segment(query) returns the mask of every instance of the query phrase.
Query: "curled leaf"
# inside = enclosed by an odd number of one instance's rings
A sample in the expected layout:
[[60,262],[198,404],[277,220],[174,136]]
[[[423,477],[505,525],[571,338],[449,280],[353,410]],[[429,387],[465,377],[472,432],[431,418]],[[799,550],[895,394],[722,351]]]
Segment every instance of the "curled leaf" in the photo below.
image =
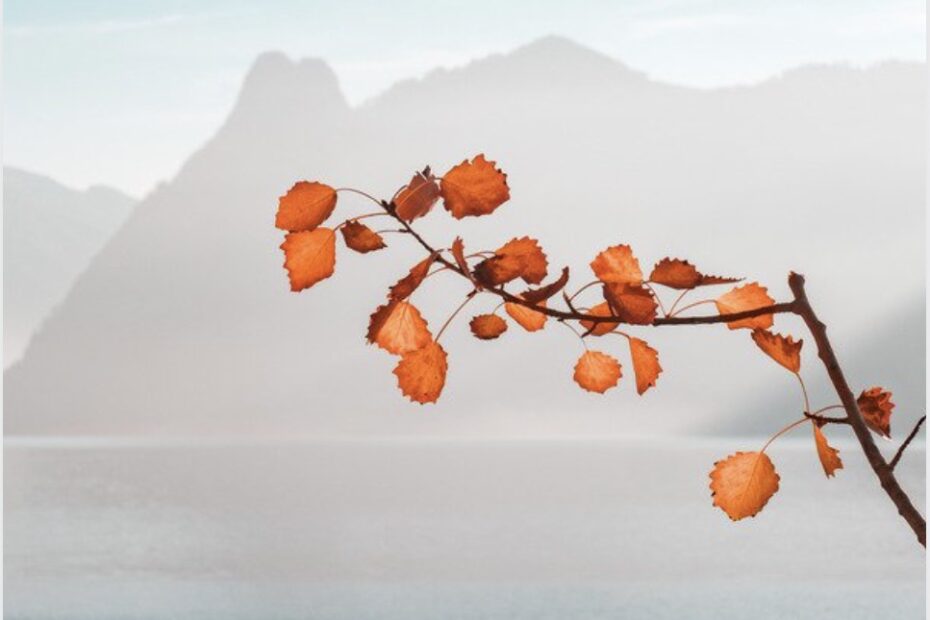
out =
[[[516,303],[508,302],[504,304],[505,312],[528,332],[533,332],[543,329],[548,318],[545,314]],[[536,306],[545,307],[546,302],[541,302]]]
[[766,330],[755,328],[752,333],[752,338],[759,348],[779,364],[795,374],[799,372],[801,363],[800,352],[803,344],[803,340],[795,342],[790,335],[786,337]]
[[649,280],[654,283],[663,285],[671,288],[683,290],[694,288],[701,283],[702,276],[698,270],[686,260],[678,259],[664,258],[655,265],[650,275]]
[[[756,283],[751,283],[735,288],[716,299],[715,303],[720,314],[730,314],[758,309],[774,304],[774,300],[767,293],[767,289]],[[732,330],[741,328],[756,329],[767,329],[773,325],[774,317],[771,313],[729,322],[726,325]]]
[[629,340],[631,357],[636,381],[637,392],[640,396],[651,387],[655,387],[658,376],[662,371],[658,357],[658,352],[652,348],[645,341],[631,336]]
[[652,324],[656,317],[658,307],[653,293],[642,284],[636,285],[618,283],[605,283],[602,291],[612,313],[620,318],[621,322],[626,323],[642,325]]
[[489,214],[510,198],[506,175],[495,167],[495,162],[486,160],[483,154],[479,154],[470,162],[466,160],[452,168],[443,175],[440,185],[440,191],[446,208],[455,218],[460,219],[467,216],[480,216]]
[[444,386],[447,370],[447,355],[443,348],[436,342],[430,341],[426,346],[403,354],[393,372],[398,377],[398,384],[403,394],[414,401],[422,404],[434,402],[438,399]]
[[326,228],[317,228],[311,231],[304,231],[287,234],[284,241],[280,247],[285,253],[285,261],[284,266],[287,271],[292,291],[297,292],[310,287],[320,281],[329,277],[334,273],[335,261],[335,234],[333,230]]
[[590,265],[597,279],[606,283],[619,283],[637,285],[642,283],[643,275],[638,261],[633,254],[629,245],[616,245],[608,248],[597,255]]
[[686,290],[702,286],[738,282],[740,278],[729,278],[702,274],[692,265],[688,261],[681,259],[673,259],[667,257],[656,263],[650,275],[650,282],[681,290]]
[[569,267],[564,267],[559,278],[549,284],[536,289],[531,289],[524,292],[520,295],[523,299],[531,303],[537,303],[541,301],[547,300],[562,290],[569,280]]
[[520,277],[528,284],[538,284],[546,277],[548,269],[548,260],[537,240],[527,237],[512,239],[496,250],[493,256],[482,261],[475,267],[474,274],[476,279],[487,287],[493,287]]
[[838,455],[839,451],[830,446],[818,423],[812,422],[813,431],[817,453],[827,478],[835,475],[835,470],[844,468],[842,462]]
[[484,340],[489,340],[496,339],[507,330],[507,324],[505,320],[496,314],[483,314],[473,317],[469,324],[472,332],[477,338]]
[[394,200],[395,212],[401,219],[410,222],[427,214],[438,200],[440,193],[439,187],[428,166],[423,172],[415,173],[410,182],[400,192]]
[[[581,320],[580,323],[590,335],[601,336],[614,330],[619,326],[620,322],[597,322],[586,320]],[[608,303],[606,301],[600,303],[589,309],[586,313],[593,316],[604,317],[608,317],[613,315]]]
[[331,214],[336,206],[337,195],[334,189],[327,185],[316,182],[299,181],[284,195],[279,198],[279,206],[276,216],[275,226],[291,232],[310,231],[321,225]]
[[383,238],[368,227],[356,221],[348,221],[340,228],[347,247],[360,253],[366,253],[378,250],[386,247]]
[[873,387],[862,392],[856,401],[868,427],[877,433],[885,437],[890,437],[890,420],[895,403],[891,402],[892,393],[880,387]]
[[477,288],[480,288],[466,261],[463,241],[460,237],[456,237],[451,247],[451,252],[456,264],[461,270]]
[[727,277],[712,275],[702,275],[700,286],[706,286],[735,283],[742,281],[744,278]]
[[767,502],[779,488],[779,477],[769,457],[764,452],[737,452],[724,460],[716,462],[710,474],[713,505],[720,507],[734,521],[753,516],[760,512]]
[[617,385],[622,373],[620,363],[613,357],[604,353],[596,351],[586,351],[578,360],[574,368],[573,378],[577,384],[587,391],[602,393]]
[[426,322],[414,305],[404,301],[393,301],[377,308],[370,318],[367,339],[369,343],[375,344],[393,354],[404,354],[422,348],[432,341],[432,337],[430,333]]
[[430,268],[439,254],[434,251],[426,258],[419,262],[410,269],[409,273],[392,286],[389,291],[388,298],[393,301],[400,301],[408,298],[419,286],[427,276]]

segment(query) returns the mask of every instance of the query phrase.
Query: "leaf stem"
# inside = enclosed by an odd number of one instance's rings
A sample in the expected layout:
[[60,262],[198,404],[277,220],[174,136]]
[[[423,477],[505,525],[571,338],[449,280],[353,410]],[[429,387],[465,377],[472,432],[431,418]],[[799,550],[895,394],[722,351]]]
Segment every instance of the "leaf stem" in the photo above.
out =
[[788,425],[780,430],[771,437],[768,440],[761,449],[760,452],[764,452],[774,440],[789,431],[803,423],[807,422],[808,418],[806,416]]
[[455,317],[473,298],[477,296],[478,291],[475,289],[466,295],[465,299],[462,302],[452,313],[447,319],[441,327],[434,340],[437,343],[446,329]]

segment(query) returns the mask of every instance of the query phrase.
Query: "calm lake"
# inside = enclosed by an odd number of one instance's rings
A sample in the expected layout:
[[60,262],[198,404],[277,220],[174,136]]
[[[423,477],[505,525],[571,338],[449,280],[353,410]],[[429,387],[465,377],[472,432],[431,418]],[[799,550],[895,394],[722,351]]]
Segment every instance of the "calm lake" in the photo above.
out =
[[[773,446],[769,452],[781,476],[781,489],[757,518],[733,523],[711,503],[707,474],[715,461],[735,451],[758,449],[758,439],[553,441],[325,441],[270,443],[134,442],[8,439],[5,443],[5,614],[6,618],[443,619],[745,618],[889,619],[925,617],[925,555],[853,445],[836,442],[847,469],[827,481],[804,433]],[[901,480],[922,509],[925,505],[925,453],[922,445],[910,451],[899,467]]]

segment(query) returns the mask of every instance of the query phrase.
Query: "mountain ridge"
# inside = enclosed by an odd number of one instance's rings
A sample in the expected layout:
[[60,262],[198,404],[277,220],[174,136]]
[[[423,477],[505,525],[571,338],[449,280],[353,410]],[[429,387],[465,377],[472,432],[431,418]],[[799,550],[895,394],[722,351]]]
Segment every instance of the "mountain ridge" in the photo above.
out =
[[[741,334],[649,332],[666,368],[657,388],[641,399],[631,394],[627,375],[620,390],[600,399],[579,392],[570,377],[575,352],[555,328],[532,336],[512,326],[504,343],[476,343],[459,324],[447,334],[452,363],[446,392],[437,407],[411,406],[397,393],[389,357],[362,344],[368,314],[382,301],[383,289],[421,257],[414,247],[391,235],[389,257],[359,257],[340,248],[335,277],[298,296],[288,293],[273,218],[276,199],[299,178],[319,179],[387,195],[428,162],[439,170],[484,151],[510,174],[512,200],[490,218],[452,223],[440,209],[417,224],[431,240],[461,233],[470,248],[495,247],[516,233],[537,236],[549,253],[552,270],[567,263],[580,278],[596,250],[621,241],[634,244],[646,268],[672,248],[708,271],[752,273],[783,296],[786,271],[804,268],[833,336],[855,339],[862,320],[920,286],[923,266],[909,271],[888,287],[886,298],[862,303],[850,270],[866,281],[924,252],[914,223],[922,214],[922,119],[923,81],[897,76],[895,90],[869,88],[871,73],[858,73],[852,88],[800,93],[793,88],[706,92],[643,82],[604,85],[601,96],[579,97],[545,78],[549,64],[539,63],[530,86],[496,70],[483,76],[479,89],[469,73],[459,86],[412,99],[407,96],[348,108],[318,61],[300,64],[272,54],[255,67],[275,72],[275,80],[247,79],[240,98],[257,104],[237,105],[219,131],[186,162],[177,176],[147,197],[41,334],[23,364],[7,374],[7,432],[102,434],[281,434],[615,434],[695,428],[718,415],[714,404],[735,400],[728,382],[756,391],[762,380],[734,367],[723,381],[702,357],[709,348],[728,365],[753,352]],[[434,296],[419,292],[417,302],[434,323],[446,314],[461,288],[437,277]],[[890,205],[883,213],[889,240],[885,257],[859,251],[868,232],[878,199]],[[289,84],[303,70],[323,76],[320,88]],[[341,198],[336,219],[366,207],[356,198]],[[864,316],[858,320],[843,310],[858,302]],[[847,228],[838,232],[830,222],[842,214]]]

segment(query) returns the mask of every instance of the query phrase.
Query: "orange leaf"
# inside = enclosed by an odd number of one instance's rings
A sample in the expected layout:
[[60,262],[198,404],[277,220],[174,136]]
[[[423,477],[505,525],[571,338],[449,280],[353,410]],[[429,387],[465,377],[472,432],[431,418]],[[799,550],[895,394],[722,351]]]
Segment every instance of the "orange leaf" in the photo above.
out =
[[341,230],[347,247],[360,253],[366,253],[378,250],[386,247],[382,237],[367,226],[356,221],[349,221],[342,226]]
[[874,431],[885,437],[890,437],[890,420],[895,403],[891,402],[892,393],[884,390],[880,387],[873,387],[863,391],[857,399],[857,403],[867,425]]
[[629,245],[618,245],[610,247],[599,254],[590,264],[597,279],[603,282],[621,283],[637,285],[642,283],[643,275],[638,261],[634,256]]
[[423,404],[434,402],[438,399],[444,386],[447,369],[447,354],[439,344],[431,341],[425,347],[403,354],[393,372],[398,377],[398,384],[403,394],[413,401]]
[[759,348],[779,364],[795,374],[799,372],[801,362],[800,353],[803,343],[803,339],[795,343],[790,335],[786,337],[758,328],[752,331],[752,338]]
[[[504,304],[505,312],[527,331],[532,332],[543,329],[547,319],[545,314],[516,303],[508,302]],[[541,302],[536,306],[545,307],[546,302]]]
[[678,259],[664,258],[655,265],[651,273],[649,278],[651,282],[677,289],[690,289],[698,286],[701,282],[702,276],[698,270],[686,260]]
[[818,423],[814,422],[812,424],[817,453],[827,478],[835,475],[835,470],[844,468],[842,462],[838,455],[839,451],[830,446]]
[[408,222],[425,215],[430,211],[439,198],[440,190],[435,180],[435,176],[430,171],[429,166],[421,173],[416,173],[408,184],[398,195],[394,201],[396,213],[400,218]]
[[330,216],[334,209],[337,201],[337,195],[334,189],[327,185],[316,182],[299,181],[287,193],[279,198],[279,207],[277,212],[275,226],[281,229],[293,232],[309,231],[318,227]]
[[520,277],[528,284],[539,284],[547,275],[548,263],[546,255],[536,240],[528,237],[512,239],[495,251],[495,255],[480,262],[475,268],[474,273],[478,281],[488,287],[493,287]]
[[767,502],[779,488],[779,477],[769,457],[764,452],[737,452],[722,461],[718,461],[710,474],[713,505],[721,507],[733,521],[753,516],[760,512]]
[[742,281],[744,278],[726,277],[711,275],[702,275],[700,286],[705,286],[734,283]]
[[702,274],[692,265],[687,260],[675,259],[665,257],[655,265],[649,278],[650,282],[681,290],[687,290],[702,286],[738,282],[739,278],[729,278]]
[[658,306],[654,296],[650,290],[643,285],[635,285],[620,283],[606,283],[603,287],[603,294],[614,315],[618,316],[623,323],[644,325],[651,324],[655,321]]
[[555,281],[549,284],[536,289],[531,289],[526,291],[521,294],[522,298],[529,302],[534,303],[547,300],[562,290],[569,280],[569,267],[563,267],[560,277]]
[[[737,287],[728,292],[715,300],[716,305],[720,314],[729,314],[747,311],[765,307],[774,304],[774,300],[767,293],[767,289],[756,283],[751,283],[741,287]],[[774,317],[771,313],[750,318],[727,322],[729,329],[750,328],[767,329],[773,325]]]
[[427,276],[430,268],[439,253],[434,252],[411,268],[408,274],[391,287],[388,296],[389,300],[396,301],[400,301],[409,297],[419,286]]
[[[602,322],[596,323],[592,321],[585,320],[581,320],[580,323],[590,335],[601,336],[610,332],[619,326],[619,322],[615,323],[611,322]],[[605,301],[589,309],[586,313],[593,316],[599,316],[608,317],[612,315],[609,304]]]
[[429,331],[427,324],[418,311],[413,305],[403,301],[393,301],[377,308],[370,318],[367,339],[369,343],[373,343],[393,354],[402,354],[422,348],[432,341],[432,337]]
[[451,252],[457,265],[473,284],[480,288],[469,268],[467,261],[465,257],[463,241],[460,237],[456,237],[451,247]]
[[597,351],[586,351],[578,360],[575,366],[573,379],[585,390],[599,393],[603,393],[616,385],[621,377],[621,366],[617,360],[611,356]]
[[473,334],[478,338],[484,340],[496,339],[507,330],[507,323],[499,316],[495,314],[483,314],[473,317],[470,323],[470,327]]
[[455,218],[460,219],[467,216],[478,216],[490,214],[510,197],[506,174],[495,168],[495,162],[486,160],[483,154],[479,154],[470,163],[466,160],[451,169],[443,175],[440,188],[445,207]]
[[637,391],[640,396],[651,387],[655,386],[658,376],[662,371],[658,357],[658,352],[652,348],[644,341],[635,337],[629,339],[630,350],[636,382]]
[[320,281],[329,277],[334,273],[335,261],[335,234],[333,230],[326,228],[316,228],[315,230],[290,233],[285,236],[285,240],[280,247],[284,251],[285,257],[284,266],[288,274],[292,291],[296,292],[310,287]]

